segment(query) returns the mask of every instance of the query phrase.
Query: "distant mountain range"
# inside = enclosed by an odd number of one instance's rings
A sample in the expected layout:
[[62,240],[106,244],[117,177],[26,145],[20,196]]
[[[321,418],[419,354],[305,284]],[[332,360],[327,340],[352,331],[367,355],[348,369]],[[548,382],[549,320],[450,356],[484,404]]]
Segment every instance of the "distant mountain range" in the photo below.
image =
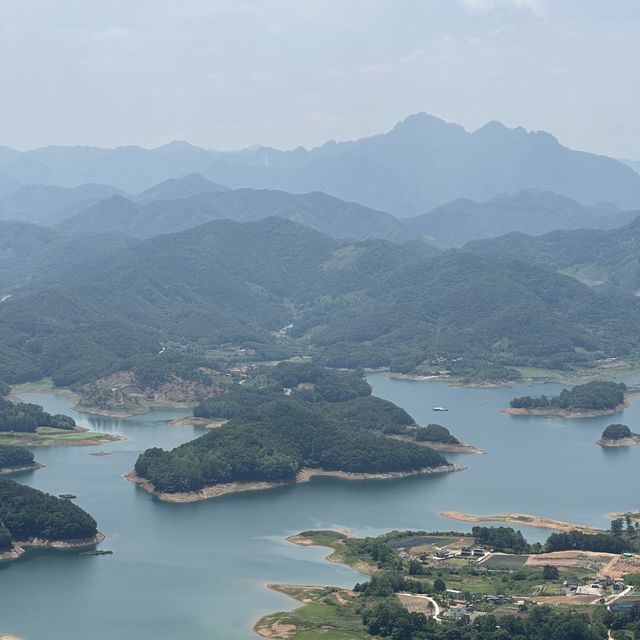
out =
[[21,186],[0,198],[0,219],[20,221],[47,225],[56,223],[112,195],[122,193],[119,189],[108,185],[94,184],[84,184],[77,187],[65,187],[35,184]]
[[338,199],[323,193],[293,194],[280,191],[247,189],[231,190],[218,189],[201,192],[182,198],[176,195],[184,191],[181,179],[172,183],[174,199],[148,200],[148,194],[152,192],[168,196],[167,190],[155,187],[133,201],[116,194],[61,222],[60,228],[67,231],[119,232],[142,238],[188,229],[212,220],[225,218],[241,222],[246,222],[274,216],[288,219],[335,237],[360,239],[379,238],[402,242],[414,239],[415,234],[390,214]]
[[75,186],[85,183],[108,184],[132,193],[143,191],[164,180],[197,172],[219,184],[234,188],[276,189],[297,193],[319,191],[402,217],[418,215],[458,198],[488,200],[502,193],[512,193],[525,189],[539,189],[563,194],[586,204],[609,202],[625,209],[640,207],[640,175],[627,165],[612,158],[571,150],[563,146],[549,133],[507,128],[498,122],[491,122],[474,132],[467,132],[461,126],[421,113],[406,118],[387,133],[348,142],[329,142],[310,150],[302,148],[284,151],[264,147],[236,152],[213,152],[182,142],[175,142],[151,150],[134,147],[103,149],[88,147],[49,147],[22,152],[0,146],[0,195],[8,189],[7,181],[14,180],[21,183]]
[[599,228],[603,229],[621,226],[640,215],[640,211],[623,211],[612,204],[584,205],[566,196],[537,190],[530,190],[509,194],[502,194],[485,202],[478,202],[463,198],[458,199],[420,216],[403,219],[402,223],[443,248],[461,246],[469,240],[494,237],[513,231],[537,235],[560,229]]
[[555,269],[571,275],[587,284],[605,289],[620,290],[640,295],[640,216],[626,225],[615,229],[603,230],[576,230],[556,231],[538,237],[534,237],[520,233],[512,233],[496,238],[470,242],[465,246],[465,250],[490,259],[500,259],[519,260],[525,263]]

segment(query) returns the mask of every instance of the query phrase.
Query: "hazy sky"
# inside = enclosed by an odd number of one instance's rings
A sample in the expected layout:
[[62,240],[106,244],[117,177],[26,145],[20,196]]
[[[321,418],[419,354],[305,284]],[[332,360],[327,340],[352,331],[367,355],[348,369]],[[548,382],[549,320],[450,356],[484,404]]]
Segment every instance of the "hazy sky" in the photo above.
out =
[[422,110],[473,129],[494,118],[512,126],[549,130],[568,146],[640,160],[640,0],[89,0],[0,0],[0,143],[22,149],[50,144],[137,145],[154,146],[178,138],[221,150],[261,143],[278,147],[311,146],[329,139],[350,139],[388,130],[398,119]]

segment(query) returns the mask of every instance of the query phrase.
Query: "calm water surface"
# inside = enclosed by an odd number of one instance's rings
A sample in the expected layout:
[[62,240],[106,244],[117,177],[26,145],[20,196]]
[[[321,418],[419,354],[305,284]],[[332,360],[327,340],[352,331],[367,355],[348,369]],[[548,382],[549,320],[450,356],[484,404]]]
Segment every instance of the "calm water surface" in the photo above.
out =
[[[475,513],[528,512],[605,527],[609,511],[639,508],[640,448],[603,450],[594,443],[611,418],[571,420],[513,417],[499,412],[515,394],[557,393],[561,387],[550,384],[540,388],[472,389],[449,387],[441,383],[394,380],[380,373],[368,376],[376,394],[405,407],[421,425],[438,420],[459,437],[488,451],[485,456],[449,456],[450,460],[468,465],[465,472],[392,481],[348,482],[324,478],[296,487],[229,496],[209,502],[185,505],[160,503],[121,476],[131,469],[139,452],[150,446],[174,447],[203,433],[196,427],[171,427],[167,423],[185,412],[158,412],[124,420],[90,416],[72,411],[68,400],[51,395],[25,394],[24,398],[43,405],[47,411],[72,414],[81,425],[97,430],[125,435],[128,440],[99,447],[36,448],[37,459],[47,468],[14,476],[19,481],[55,494],[75,493],[79,505],[90,511],[107,537],[101,548],[114,550],[112,557],[80,557],[72,553],[33,553],[0,569],[0,635],[7,632],[28,640],[199,639],[244,640],[252,637],[251,623],[264,612],[292,607],[290,600],[263,587],[268,582],[318,583],[351,586],[362,577],[347,568],[323,562],[324,549],[300,548],[283,541],[288,534],[311,528],[346,527],[359,534],[372,534],[393,528],[464,529],[464,525],[439,518],[442,509]],[[615,419],[640,432],[640,400]],[[542,540],[548,532],[524,528],[530,540]],[[434,404],[450,407],[449,413],[432,413]],[[89,456],[96,449],[112,452],[108,457]]]

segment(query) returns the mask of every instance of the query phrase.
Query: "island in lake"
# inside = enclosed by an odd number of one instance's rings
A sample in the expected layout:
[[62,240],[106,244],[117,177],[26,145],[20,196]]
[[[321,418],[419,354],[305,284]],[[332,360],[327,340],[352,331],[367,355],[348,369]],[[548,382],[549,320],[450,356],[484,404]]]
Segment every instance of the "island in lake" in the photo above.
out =
[[601,438],[596,443],[603,447],[617,447],[632,446],[640,444],[640,434],[634,433],[631,430],[627,425],[621,424],[611,424],[606,427],[602,434]]
[[358,372],[328,369],[307,362],[303,363],[281,363],[264,371],[254,384],[235,385],[224,393],[202,401],[193,413],[198,417],[229,421],[222,426],[169,452],[156,448],[149,449],[139,456],[133,473],[126,476],[163,500],[185,502],[207,499],[232,492],[270,488],[307,480],[320,475],[349,479],[386,479],[459,470],[463,467],[451,464],[439,453],[414,441],[399,441],[391,436],[403,435],[416,428],[414,420],[401,408],[390,402],[371,395],[371,388]]
[[0,478],[0,560],[15,560],[24,554],[27,548],[41,548],[62,549],[91,547],[101,542],[105,537],[97,530],[97,523],[87,512],[68,500],[56,497],[28,486],[22,485],[8,478]]
[[627,405],[624,393],[629,391],[624,383],[617,383],[610,381],[593,381],[582,385],[578,385],[569,390],[564,388],[559,396],[548,396],[544,395],[536,397],[526,396],[514,398],[504,412],[513,415],[554,415],[568,418],[579,417],[596,417],[613,414],[622,411]]
[[634,529],[621,529],[621,521],[614,520],[609,530],[592,534],[576,531],[551,534],[544,544],[527,542],[520,532],[508,527],[473,527],[471,533],[448,531],[395,531],[375,537],[356,538],[342,531],[307,531],[287,539],[294,544],[326,546],[333,551],[327,560],[340,562],[370,577],[348,589],[327,586],[267,585],[299,601],[301,606],[293,611],[265,615],[255,623],[254,630],[263,637],[293,640],[327,637],[355,640],[422,638],[426,640],[510,640],[539,637],[542,629],[547,640],[565,640],[570,637],[585,640],[603,640],[612,628],[624,634],[635,630],[639,616],[616,606],[619,601],[634,604],[633,589],[639,583],[640,559],[634,554],[640,546],[640,533]]

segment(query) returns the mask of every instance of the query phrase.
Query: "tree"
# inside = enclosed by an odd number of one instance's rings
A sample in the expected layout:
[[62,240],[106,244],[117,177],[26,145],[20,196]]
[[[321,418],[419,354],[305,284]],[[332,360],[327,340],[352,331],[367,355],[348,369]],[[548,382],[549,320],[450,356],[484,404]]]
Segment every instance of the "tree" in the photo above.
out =
[[621,536],[623,532],[623,519],[619,518],[615,518],[617,519],[612,520],[610,529],[613,536]]
[[434,580],[433,590],[437,593],[442,593],[446,591],[446,584],[442,578],[439,577]]
[[553,581],[559,579],[559,572],[558,568],[551,565],[544,565],[542,574],[545,581]]

